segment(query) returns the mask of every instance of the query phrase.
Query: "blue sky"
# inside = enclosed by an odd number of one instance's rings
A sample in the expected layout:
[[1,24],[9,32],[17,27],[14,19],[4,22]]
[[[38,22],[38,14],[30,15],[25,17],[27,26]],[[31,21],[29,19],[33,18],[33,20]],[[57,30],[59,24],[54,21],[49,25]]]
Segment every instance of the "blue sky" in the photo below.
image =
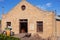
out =
[[[52,11],[56,10],[56,14],[59,15],[60,15],[60,0],[27,0],[27,2],[31,3],[31,4],[44,10]],[[4,14],[5,14],[9,11],[21,1],[22,0],[0,0],[0,17],[1,19],[2,11],[2,7],[4,7]]]

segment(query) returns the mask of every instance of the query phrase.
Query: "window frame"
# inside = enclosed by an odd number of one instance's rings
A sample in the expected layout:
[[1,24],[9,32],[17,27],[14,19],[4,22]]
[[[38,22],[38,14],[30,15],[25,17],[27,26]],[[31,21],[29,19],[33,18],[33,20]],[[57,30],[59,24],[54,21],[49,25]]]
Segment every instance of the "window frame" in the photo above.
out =
[[[8,26],[11,26],[11,22],[6,22],[6,26],[8,29]],[[8,25],[8,23],[9,23],[9,24]]]
[[43,32],[43,21],[38,21],[36,22],[37,26],[37,32]]

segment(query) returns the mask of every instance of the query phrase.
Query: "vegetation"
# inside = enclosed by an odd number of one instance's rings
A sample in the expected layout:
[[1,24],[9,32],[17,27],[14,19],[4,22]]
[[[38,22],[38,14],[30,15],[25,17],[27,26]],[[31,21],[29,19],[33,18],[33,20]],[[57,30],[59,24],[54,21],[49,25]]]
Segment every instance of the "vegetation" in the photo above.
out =
[[11,37],[12,36],[7,36],[3,34],[0,34],[0,40],[21,40],[19,38]]
[[6,27],[5,30],[9,30],[11,29]]

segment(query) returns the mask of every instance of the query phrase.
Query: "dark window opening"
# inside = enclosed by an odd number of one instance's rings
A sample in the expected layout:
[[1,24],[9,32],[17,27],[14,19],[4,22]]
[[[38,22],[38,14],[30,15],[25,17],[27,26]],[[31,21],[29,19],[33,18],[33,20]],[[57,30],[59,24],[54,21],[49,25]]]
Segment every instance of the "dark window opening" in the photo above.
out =
[[27,6],[23,5],[21,6],[22,10],[25,10],[27,8],[25,7]]
[[7,22],[7,27],[10,26],[11,26],[11,22]]
[[37,32],[43,32],[43,21],[37,21]]
[[10,28],[8,29],[12,30],[11,23],[12,22],[7,22],[7,27],[5,28]]

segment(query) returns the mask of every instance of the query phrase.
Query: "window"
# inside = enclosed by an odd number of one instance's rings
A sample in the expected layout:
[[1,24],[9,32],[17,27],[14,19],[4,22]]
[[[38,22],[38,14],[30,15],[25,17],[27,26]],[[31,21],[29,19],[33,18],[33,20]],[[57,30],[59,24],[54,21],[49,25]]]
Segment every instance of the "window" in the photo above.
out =
[[43,32],[43,21],[37,21],[37,32]]
[[11,22],[7,22],[7,26],[11,26]]
[[7,22],[7,27],[11,27],[11,22]]
[[21,6],[22,10],[25,10],[27,8],[25,7],[27,6],[23,5]]

